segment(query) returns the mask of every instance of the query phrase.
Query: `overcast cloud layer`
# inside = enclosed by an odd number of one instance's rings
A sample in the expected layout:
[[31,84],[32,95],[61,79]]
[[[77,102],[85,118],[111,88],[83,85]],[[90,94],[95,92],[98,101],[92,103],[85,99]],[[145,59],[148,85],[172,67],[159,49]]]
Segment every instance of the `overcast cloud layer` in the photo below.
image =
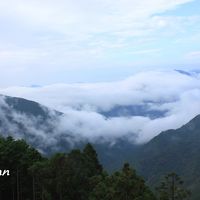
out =
[[[161,132],[165,130],[178,128],[200,113],[200,77],[199,73],[193,72],[189,73],[185,73],[174,71],[150,71],[137,74],[122,81],[105,83],[83,84],[59,84],[40,87],[15,87],[1,88],[0,93],[5,95],[21,97],[39,102],[44,105],[62,112],[66,114],[60,119],[59,126],[60,132],[72,133],[76,135],[80,138],[88,138],[93,141],[103,138],[105,140],[112,140],[123,136],[128,138],[132,141],[138,143],[146,142]],[[165,111],[164,116],[159,117],[152,119],[147,116],[124,116],[112,117],[105,117],[101,112],[112,111],[115,107],[132,106],[134,105],[146,105],[147,112],[152,110]],[[51,136],[58,138],[58,135]]]
[[40,84],[44,85],[61,82],[65,83],[72,82],[87,82],[111,80],[117,80],[128,76],[140,70],[163,67],[170,68],[175,67],[189,67],[194,68],[199,66],[200,51],[199,47],[200,43],[200,29],[199,0],[189,0],[83,0],[59,0],[55,1],[51,0],[7,0],[5,1],[0,1],[0,23],[1,27],[0,38],[0,67],[1,75],[0,84],[5,86],[12,85],[25,85]]

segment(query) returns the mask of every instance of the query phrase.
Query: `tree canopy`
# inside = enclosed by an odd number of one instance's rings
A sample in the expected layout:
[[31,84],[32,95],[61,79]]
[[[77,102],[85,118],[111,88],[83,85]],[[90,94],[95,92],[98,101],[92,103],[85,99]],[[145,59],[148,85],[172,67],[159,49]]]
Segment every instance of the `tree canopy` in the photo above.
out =
[[185,188],[181,179],[177,174],[173,172],[166,175],[164,179],[161,183],[159,187],[156,188],[159,200],[184,200],[189,198],[190,196],[190,191]]
[[[48,158],[44,157],[35,149],[31,147],[23,140],[15,140],[10,137],[6,138],[0,138],[0,165],[1,169],[6,169],[10,170],[10,176],[0,176],[0,199],[3,200],[156,200],[155,196],[148,186],[145,183],[144,179],[137,175],[136,171],[127,163],[125,163],[121,170],[117,171],[112,174],[107,173],[99,162],[97,153],[91,144],[87,144],[82,151],[78,149],[74,149],[68,153],[57,153]],[[165,188],[171,186],[164,182],[158,190],[162,200],[169,200],[169,195],[168,197]],[[182,197],[186,195],[185,190],[181,190],[178,185],[174,185],[174,191],[175,197]],[[176,184],[182,184],[176,176],[174,178]],[[170,180],[171,176],[170,174],[166,180]]]

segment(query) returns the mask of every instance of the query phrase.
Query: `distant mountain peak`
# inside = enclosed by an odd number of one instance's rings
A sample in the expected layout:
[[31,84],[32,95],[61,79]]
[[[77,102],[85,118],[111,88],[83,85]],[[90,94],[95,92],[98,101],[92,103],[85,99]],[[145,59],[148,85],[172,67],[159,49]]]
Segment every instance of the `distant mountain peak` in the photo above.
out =
[[177,72],[188,76],[192,76],[193,75],[189,72],[184,70],[174,70]]

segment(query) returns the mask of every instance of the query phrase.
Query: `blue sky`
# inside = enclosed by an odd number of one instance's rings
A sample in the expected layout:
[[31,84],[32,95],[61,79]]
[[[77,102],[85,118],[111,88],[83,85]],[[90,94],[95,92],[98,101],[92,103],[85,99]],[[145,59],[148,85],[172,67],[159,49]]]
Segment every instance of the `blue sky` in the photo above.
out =
[[45,85],[58,83],[111,81],[123,79],[139,71],[143,71],[155,69],[183,69],[190,70],[199,68],[200,60],[200,2],[189,0],[89,0],[82,1],[62,0],[55,1],[51,0],[38,1],[40,0],[18,0],[16,1],[9,0],[0,2],[0,23],[1,27],[0,38],[0,68],[1,72],[0,85],[1,87],[13,85],[30,85],[34,84]]

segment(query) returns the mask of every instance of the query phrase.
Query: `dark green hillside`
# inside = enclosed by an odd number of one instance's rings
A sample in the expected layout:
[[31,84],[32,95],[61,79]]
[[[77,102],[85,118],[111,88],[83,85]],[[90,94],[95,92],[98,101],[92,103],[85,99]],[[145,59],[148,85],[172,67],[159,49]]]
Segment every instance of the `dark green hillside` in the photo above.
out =
[[[57,151],[69,149],[71,148],[66,138],[67,133],[63,133],[59,132],[60,136],[56,141],[59,144],[53,144],[43,145],[47,141],[44,139],[53,134],[58,134],[56,125],[59,120],[59,118],[63,114],[57,111],[52,110],[36,102],[27,100],[22,98],[12,97],[0,95],[0,129],[1,135],[5,137],[10,136],[17,138],[22,138],[26,140],[29,144],[42,151],[46,154],[50,154],[55,152],[55,146],[59,146],[58,147]],[[62,139],[62,133],[64,138],[66,140]]]
[[160,180],[163,175],[171,172],[176,172],[184,178],[186,184],[193,193],[193,199],[198,200],[200,199],[200,136],[200,115],[192,120],[187,124],[180,128],[176,130],[170,130],[163,132],[148,143],[142,146],[137,156],[138,168],[141,174],[146,177],[149,184],[152,185],[156,185]]
[[96,143],[93,144],[98,152],[99,158],[101,162],[109,172],[112,172],[119,169],[122,165],[122,164],[126,162],[131,162],[135,167],[135,163],[134,161],[136,160],[135,156],[137,155],[137,151],[139,151],[140,147],[141,146],[135,145],[134,145],[125,138],[121,138],[121,139],[116,140],[115,144],[111,146],[109,142],[101,143],[100,144]]
[[[16,111],[20,113],[25,113],[27,115],[38,117],[42,117],[43,119],[47,119],[49,116],[49,111],[50,111],[47,107],[43,106],[40,104],[36,102],[21,98],[15,97],[3,96],[5,101],[8,105],[10,107],[15,111]],[[57,111],[54,111],[57,115],[60,115],[63,114]]]

